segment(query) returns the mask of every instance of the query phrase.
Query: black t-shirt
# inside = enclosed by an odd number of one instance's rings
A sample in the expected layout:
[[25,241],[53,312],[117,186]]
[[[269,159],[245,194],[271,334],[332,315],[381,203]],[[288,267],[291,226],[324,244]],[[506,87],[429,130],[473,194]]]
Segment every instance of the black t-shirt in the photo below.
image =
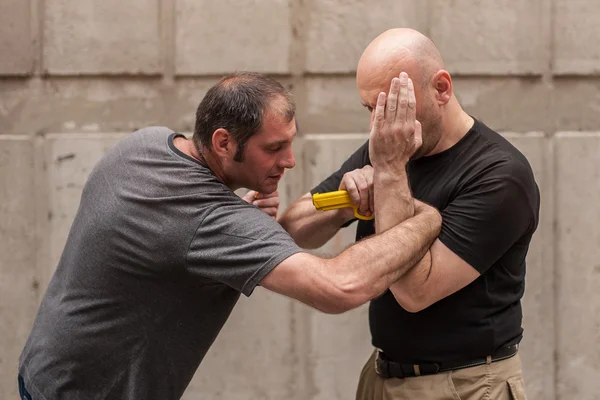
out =
[[[525,157],[505,139],[478,120],[468,132],[455,146],[441,153],[411,161],[407,167],[410,186],[415,198],[432,205],[440,210],[443,221],[439,241],[481,273],[480,277],[464,288],[417,313],[409,313],[398,304],[389,290],[370,303],[369,318],[373,345],[381,349],[393,360],[409,364],[436,362],[463,361],[488,355],[503,346],[518,343],[522,337],[522,313],[520,300],[524,292],[525,259],[532,235],[538,225],[539,205],[539,191],[530,166]],[[369,164],[368,141],[344,163],[341,168],[312,190],[312,194],[337,190],[344,173]],[[358,221],[356,239],[359,240],[375,233],[374,221]]]

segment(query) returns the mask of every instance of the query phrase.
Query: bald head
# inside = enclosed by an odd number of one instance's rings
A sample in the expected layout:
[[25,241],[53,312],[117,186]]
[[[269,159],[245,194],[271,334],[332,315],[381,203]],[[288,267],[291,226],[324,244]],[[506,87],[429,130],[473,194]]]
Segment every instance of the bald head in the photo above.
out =
[[409,28],[399,28],[386,31],[373,40],[365,50],[360,59],[357,71],[357,79],[360,87],[388,91],[381,88],[389,87],[392,78],[397,76],[403,71],[408,73],[416,85],[424,86],[435,73],[444,68],[443,60],[434,43],[428,38],[419,32]]
[[360,59],[357,71],[357,84],[362,103],[370,110],[372,121],[374,117],[374,109],[380,92],[388,93],[392,79],[399,76],[401,72],[406,72],[413,82],[416,101],[416,118],[421,123],[423,135],[423,143],[419,151],[423,154],[430,154],[438,144],[442,135],[454,121],[462,118],[462,111],[453,94],[451,77],[445,69],[440,53],[432,41],[421,33],[411,29],[390,29],[373,40],[365,50]]

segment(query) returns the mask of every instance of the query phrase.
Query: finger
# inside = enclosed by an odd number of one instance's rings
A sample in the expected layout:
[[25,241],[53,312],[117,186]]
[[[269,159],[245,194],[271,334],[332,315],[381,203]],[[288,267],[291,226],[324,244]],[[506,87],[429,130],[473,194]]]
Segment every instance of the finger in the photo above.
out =
[[274,218],[276,217],[278,210],[278,208],[268,208],[264,209],[260,209],[264,212],[270,216]]
[[373,178],[374,174],[373,172],[373,168],[367,165],[364,169],[365,174],[367,181],[367,182],[369,189],[369,209],[372,214],[374,211],[374,187]]
[[373,128],[372,132],[378,132],[382,129],[384,122],[385,115],[386,95],[384,92],[380,92],[378,96],[373,123]]
[[393,78],[390,85],[390,88],[386,103],[385,119],[387,124],[390,125],[395,121],[398,104],[398,98],[400,87],[400,82],[398,78]]
[[277,207],[278,207],[280,203],[278,197],[271,197],[273,198],[255,200],[252,204],[260,208]]
[[412,79],[409,78],[407,83],[408,97],[406,120],[406,121],[413,124],[416,119],[416,100],[414,86]]
[[359,205],[360,205],[360,195],[359,190],[353,177],[349,174],[345,174],[343,180],[343,184],[351,199],[354,204]]
[[255,191],[253,190],[249,190],[242,198],[243,200],[251,204],[255,199],[257,194],[259,194]]
[[358,204],[360,213],[364,215],[365,212],[368,212],[369,208],[369,188],[367,178],[362,170],[354,176],[355,180],[359,193],[360,199]]
[[415,145],[415,151],[417,151],[422,145],[422,127],[420,122],[419,121],[415,121],[415,131],[414,135]]
[[408,74],[405,72],[401,72],[399,79],[399,83],[400,87],[398,103],[397,117],[396,119],[402,122],[406,121],[408,104]]

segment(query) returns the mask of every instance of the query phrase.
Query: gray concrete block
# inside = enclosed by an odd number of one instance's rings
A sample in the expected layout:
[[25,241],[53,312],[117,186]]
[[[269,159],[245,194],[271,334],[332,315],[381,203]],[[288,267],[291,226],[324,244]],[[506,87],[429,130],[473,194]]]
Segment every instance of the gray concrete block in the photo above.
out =
[[156,74],[160,72],[160,39],[158,2],[154,0],[135,0],[124,2],[117,0],[108,0],[100,2],[92,0],[83,0],[75,2],[64,0],[45,1],[45,10],[43,62],[44,71],[53,74],[63,75],[98,74]]
[[232,0],[216,1],[178,0],[176,6],[176,74],[183,75],[219,74],[243,70],[251,70],[256,72],[283,73],[289,72],[289,49],[292,39],[292,30],[290,24],[290,7],[287,1],[281,0],[268,1],[250,0],[236,1]]
[[553,60],[553,70],[555,74],[579,74],[583,75],[600,73],[600,50],[597,45],[597,39],[600,34],[600,26],[598,22],[598,14],[600,10],[600,3],[593,0],[581,1],[555,0],[555,13],[558,17],[554,19],[553,30],[554,45]]
[[202,399],[244,400],[249,399],[301,399],[295,391],[301,390],[301,382],[298,382],[301,367],[296,349],[296,333],[294,321],[293,301],[258,287],[255,293],[249,298],[242,297],[199,368],[184,396],[183,400]]
[[333,76],[323,77],[306,77],[306,99],[307,105],[306,112],[307,118],[299,121],[301,130],[307,133],[327,132],[332,133],[361,132],[369,133],[370,115],[366,108],[362,106],[354,77]]
[[36,223],[34,145],[30,137],[20,136],[0,136],[0,200],[0,294],[0,372],[0,398],[5,399],[18,398],[17,385],[18,359],[30,331],[36,311],[36,295],[38,284],[36,277]]
[[366,47],[377,35],[390,28],[409,27],[424,32],[427,28],[427,15],[426,2],[418,2],[406,0],[386,0],[375,3],[338,0],[329,0],[311,2],[308,11],[306,54],[306,71],[324,73],[339,72],[355,72],[360,56]]
[[[518,132],[539,131],[551,131],[555,128],[556,120],[567,118],[576,110],[577,105],[570,106],[565,98],[565,107],[556,109],[554,113],[549,112],[555,101],[562,91],[554,90],[538,80],[527,80],[503,77],[469,78],[459,76],[453,79],[455,95],[467,113],[479,119],[495,130]],[[579,105],[579,100],[569,99]],[[587,100],[591,96],[585,96]]]
[[0,75],[29,75],[33,69],[33,43],[30,30],[31,24],[31,17],[30,12],[31,2],[19,0],[0,0],[0,53],[2,56],[0,59]]
[[453,1],[433,0],[431,4],[431,37],[439,48],[449,72],[459,74],[483,74],[487,75],[522,74],[541,74],[545,68],[545,38],[543,34],[545,7],[546,2],[542,0],[504,0],[491,2],[487,1],[457,0]]
[[[307,328],[307,356],[308,380],[314,400],[342,400],[354,398],[361,369],[372,351],[368,322],[368,304],[344,314],[335,316],[324,314],[306,307],[304,309]],[[368,135],[356,134],[316,134],[304,136],[304,157],[306,186],[310,189],[341,167],[342,163],[367,140]],[[324,246],[313,253],[324,255],[337,255],[355,240],[356,223],[342,230]]]
[[66,240],[79,205],[83,187],[92,169],[104,154],[120,139],[126,134],[108,133],[99,134],[51,134],[47,135],[45,154],[45,161],[47,170],[48,216],[48,223],[49,249],[46,264],[41,267],[41,289],[45,290],[61,256]]
[[539,225],[528,251],[525,294],[522,301],[524,336],[520,349],[523,366],[523,370],[528,398],[542,400],[555,398],[555,387],[554,376],[555,362],[553,349],[555,348],[554,322],[555,298],[554,287],[555,283],[553,246],[553,194],[554,184],[552,142],[541,133],[532,133],[524,135],[507,133],[503,135],[527,157],[532,167],[540,192],[541,201]]
[[597,157],[600,152],[600,133],[563,132],[556,135],[556,233],[557,299],[557,396],[558,400],[577,399],[598,399],[600,391],[600,382],[598,372],[600,368],[600,261],[600,231],[597,226],[600,219],[600,165]]

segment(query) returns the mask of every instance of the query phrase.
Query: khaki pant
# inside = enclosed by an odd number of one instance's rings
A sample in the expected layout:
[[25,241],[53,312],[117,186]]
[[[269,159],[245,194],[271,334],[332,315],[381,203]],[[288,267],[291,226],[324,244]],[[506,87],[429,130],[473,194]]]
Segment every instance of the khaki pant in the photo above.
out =
[[361,374],[356,399],[361,400],[491,400],[526,400],[520,358],[518,354],[508,359],[478,366],[435,374],[401,379],[395,378],[384,379],[375,372],[375,352],[361,371]]

